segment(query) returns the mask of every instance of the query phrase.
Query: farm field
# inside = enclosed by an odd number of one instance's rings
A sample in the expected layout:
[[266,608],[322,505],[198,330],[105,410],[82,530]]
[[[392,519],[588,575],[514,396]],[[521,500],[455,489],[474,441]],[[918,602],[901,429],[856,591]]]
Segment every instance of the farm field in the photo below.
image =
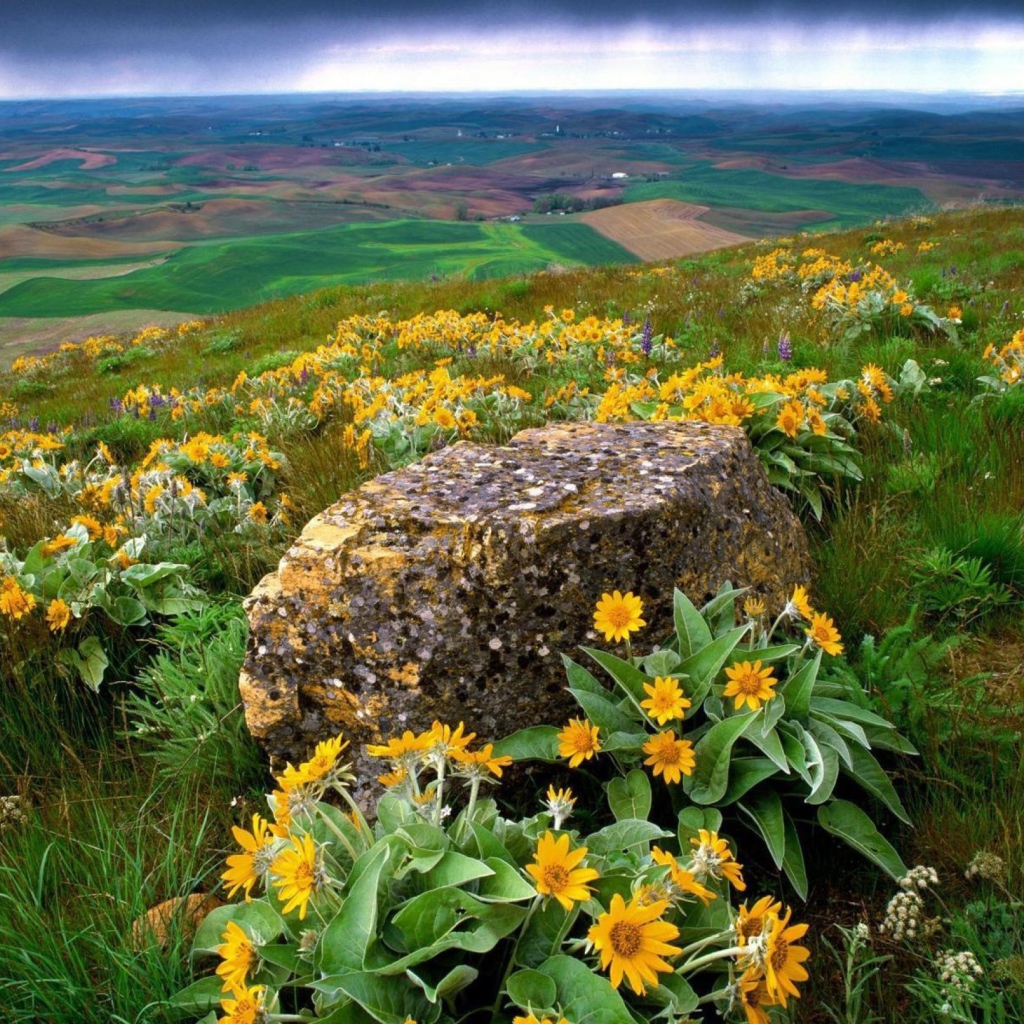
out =
[[[673,258],[751,238],[842,228],[950,204],[1015,200],[1024,194],[1018,112],[906,109],[851,104],[762,106],[653,94],[628,97],[497,98],[238,97],[182,103],[154,99],[0,103],[0,344],[25,319],[46,318],[46,338],[59,337],[58,321],[66,317],[66,339],[82,337],[77,317],[117,311],[121,324],[134,308],[141,327],[152,309],[167,314],[213,313],[330,284],[459,275],[470,279],[640,258]],[[550,229],[530,212],[553,198],[580,214]],[[676,203],[707,208],[680,218]]]

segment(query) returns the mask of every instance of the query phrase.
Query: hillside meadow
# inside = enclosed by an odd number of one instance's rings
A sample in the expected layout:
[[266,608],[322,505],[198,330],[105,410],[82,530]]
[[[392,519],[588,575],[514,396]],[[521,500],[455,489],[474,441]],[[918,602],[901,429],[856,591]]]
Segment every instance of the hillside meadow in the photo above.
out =
[[[326,1020],[350,1022],[725,1019],[744,1021],[1024,1021],[1024,769],[1019,754],[1024,711],[1024,301],[1024,210],[992,207],[784,237],[678,260],[527,272],[537,247],[592,245],[573,225],[517,225],[525,262],[505,264],[487,247],[492,225],[444,224],[446,247],[467,246],[507,276],[478,280],[473,272],[334,286],[171,327],[96,336],[18,359],[0,377],[0,647],[0,1002],[9,1021]],[[236,686],[247,634],[240,602],[310,518],[359,483],[460,439],[500,444],[522,428],[554,420],[686,419],[741,426],[773,483],[790,495],[811,539],[816,579],[777,610],[726,592],[702,610],[671,594],[644,597],[675,608],[676,635],[656,653],[633,594],[595,594],[595,654],[565,651],[581,717],[523,737],[479,737],[472,748],[455,721],[381,745],[388,791],[373,827],[345,799],[344,750],[331,738],[273,781],[245,729]],[[211,892],[226,902],[193,939],[178,918],[160,946],[132,925],[161,900]],[[230,259],[188,263],[196,314],[219,285],[245,292],[245,242]],[[296,291],[313,285],[298,236],[286,245]],[[395,226],[365,224],[364,248],[402,246]],[[529,773],[503,777],[507,757],[531,762]],[[155,289],[175,258],[150,273]]]

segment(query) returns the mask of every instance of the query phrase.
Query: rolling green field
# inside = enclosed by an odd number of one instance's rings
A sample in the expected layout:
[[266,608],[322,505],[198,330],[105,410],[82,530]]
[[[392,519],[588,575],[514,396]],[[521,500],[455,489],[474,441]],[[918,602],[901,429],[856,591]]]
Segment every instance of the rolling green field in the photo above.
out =
[[[139,308],[215,313],[336,284],[352,284],[375,280],[406,280],[459,275],[475,280],[542,270],[552,263],[588,264],[636,262],[636,256],[582,224],[521,225],[402,220],[393,222],[344,225],[324,230],[199,244],[172,254],[162,265],[111,278],[79,281],[37,276],[0,293],[0,317],[63,317]],[[19,267],[42,261],[18,260]],[[0,271],[10,269],[0,260]]]
[[808,227],[847,228],[879,218],[928,209],[932,205],[918,189],[878,185],[854,184],[832,180],[796,179],[754,170],[719,169],[705,163],[696,163],[682,170],[677,177],[657,182],[637,183],[626,188],[625,199],[632,202],[668,198],[714,206],[740,207],[769,212],[792,212],[804,210],[818,210],[832,213],[834,219],[821,223],[808,222]]

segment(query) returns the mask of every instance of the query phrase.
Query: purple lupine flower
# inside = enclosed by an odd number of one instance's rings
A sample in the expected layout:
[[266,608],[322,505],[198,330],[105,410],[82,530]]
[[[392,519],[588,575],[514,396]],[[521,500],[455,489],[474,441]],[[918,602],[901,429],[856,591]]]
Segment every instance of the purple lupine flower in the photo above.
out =
[[649,357],[653,347],[653,327],[650,318],[646,317],[644,322],[641,335],[641,350],[645,357]]
[[122,411],[123,405],[122,401],[116,397],[111,397],[109,401],[109,406],[112,411],[119,414]]
[[[47,425],[47,432],[50,434],[55,434],[58,432],[59,426],[56,422],[50,421]],[[37,425],[32,429],[37,429],[38,423],[38,417],[36,417],[33,422]]]
[[152,408],[162,407],[166,401],[162,395],[155,391],[154,391],[150,398],[150,404]]
[[788,331],[784,331],[780,334],[777,345],[778,357],[781,361],[788,361],[792,359],[793,352],[791,339]]
[[627,308],[624,312],[622,316],[622,321],[623,327],[628,327],[631,322],[631,317],[630,312]]
[[39,428],[39,416],[34,416],[31,420],[29,426],[29,430],[33,432],[37,432]]
[[855,283],[859,282],[862,278],[862,272],[858,270],[854,270],[849,274],[848,279],[848,283]]
[[156,408],[151,406],[149,411],[148,418],[151,421],[156,421],[157,417],[157,413]]
[[304,366],[299,375],[300,384],[304,385],[308,382],[309,376],[309,372]]
[[721,354],[721,350],[717,338],[713,343],[713,344],[709,352],[709,358],[712,359],[717,358]]

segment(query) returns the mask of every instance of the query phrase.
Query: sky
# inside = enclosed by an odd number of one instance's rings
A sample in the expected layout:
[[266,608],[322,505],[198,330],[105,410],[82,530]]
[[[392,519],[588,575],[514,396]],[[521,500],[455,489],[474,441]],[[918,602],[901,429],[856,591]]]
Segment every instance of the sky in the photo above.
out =
[[1024,4],[1019,0],[859,0],[857,4],[837,5],[811,0],[349,0],[88,0],[0,0],[0,99],[287,92],[605,90],[636,89],[742,89],[960,91],[991,94],[1024,93]]

